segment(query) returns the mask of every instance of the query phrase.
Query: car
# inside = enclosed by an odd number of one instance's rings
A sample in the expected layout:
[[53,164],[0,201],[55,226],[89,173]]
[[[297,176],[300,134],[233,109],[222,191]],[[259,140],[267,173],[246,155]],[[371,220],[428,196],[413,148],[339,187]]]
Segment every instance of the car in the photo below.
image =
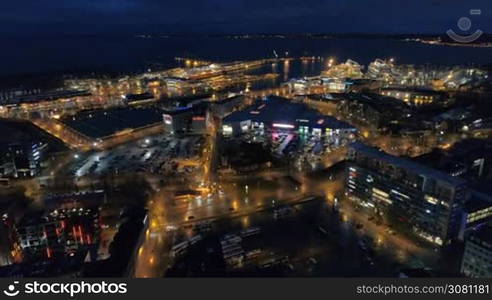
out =
[[365,256],[365,260],[368,264],[372,266],[376,264],[375,263],[374,260],[370,257],[369,256]]
[[361,239],[358,243],[359,248],[363,250],[363,251],[367,251],[368,249],[366,243],[362,240]]

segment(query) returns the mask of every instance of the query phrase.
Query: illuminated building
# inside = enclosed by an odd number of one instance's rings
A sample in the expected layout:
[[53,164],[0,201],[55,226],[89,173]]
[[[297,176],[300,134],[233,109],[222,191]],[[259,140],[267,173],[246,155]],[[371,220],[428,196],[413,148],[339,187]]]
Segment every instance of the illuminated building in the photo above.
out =
[[18,178],[35,176],[39,173],[41,166],[43,152],[45,151],[47,144],[39,142],[22,142],[18,143],[12,143],[0,150],[1,155],[0,164],[0,176]]
[[124,96],[123,97],[123,102],[128,105],[138,105],[147,104],[156,101],[153,94],[146,92],[147,93],[135,94],[128,94]]
[[192,107],[184,107],[186,108],[171,110],[173,111],[165,111],[163,114],[163,119],[165,131],[171,133],[177,133],[188,132],[189,124],[193,114]]
[[143,132],[154,133],[162,129],[162,109],[155,107],[138,107],[131,107],[117,108],[102,110],[83,111],[72,116],[65,116],[59,121],[82,140],[89,144],[102,146],[105,143],[110,143],[113,141],[124,141],[133,137],[136,133]]
[[180,107],[172,110],[164,111],[162,116],[163,120],[164,126],[165,131],[173,134],[178,133],[192,133],[201,134],[205,133],[206,129],[207,122],[208,116],[208,102],[201,102],[197,104],[190,106]]
[[173,93],[177,93],[192,89],[192,88],[198,84],[197,82],[181,78],[174,77],[170,77],[168,78],[164,78],[163,81],[166,87],[168,92]]
[[78,97],[82,97],[91,96],[90,92],[83,90],[57,90],[46,92],[41,93],[41,90],[35,90],[35,92],[27,93],[19,92],[15,92],[11,94],[0,95],[0,105],[9,105],[32,104],[53,101],[73,98]]
[[314,85],[315,86],[319,86],[320,84],[319,80],[314,81],[306,78],[301,78],[303,79],[291,79],[287,84],[290,93],[294,93],[298,95],[303,95],[307,93],[308,93],[310,87]]
[[348,155],[349,163],[346,172],[346,192],[350,199],[387,218],[392,225],[401,225],[416,235],[438,245],[444,245],[457,238],[461,229],[464,204],[468,196],[468,188],[465,180],[451,176],[440,171],[419,164],[413,161],[393,156],[358,142],[350,145]]
[[413,115],[412,108],[407,105],[401,100],[372,93],[346,93],[337,95],[345,100],[338,102],[339,111],[345,114],[355,116],[359,120],[377,127],[386,127],[390,124],[401,124],[408,121]]
[[436,105],[444,105],[448,104],[449,97],[446,93],[437,91],[420,89],[400,88],[383,88],[380,93],[385,96],[391,97],[402,100],[409,105],[415,106]]
[[389,60],[376,59],[375,61],[370,63],[368,67],[366,77],[368,78],[380,80],[386,84],[394,82],[399,75],[393,63],[393,61]]
[[70,209],[63,209],[37,213],[33,215],[27,215],[16,224],[13,229],[16,241],[22,250],[24,261],[31,261],[39,259],[50,259],[62,256],[69,255],[95,244],[98,240],[97,233],[99,229],[98,223],[98,210],[86,208],[74,208]]
[[0,104],[6,104],[10,100],[22,97],[37,95],[41,93],[42,93],[41,89],[35,88],[31,89],[15,89],[1,90],[0,93]]
[[338,120],[329,116],[321,115],[317,112],[308,108],[305,104],[293,102],[284,98],[274,96],[270,96],[256,102],[245,110],[237,111],[224,118],[222,126],[222,134],[225,136],[237,136],[249,132],[259,132],[262,134],[279,131],[295,132],[301,135],[310,135],[330,137],[336,139],[350,139],[354,137],[357,132],[356,128],[347,123]]
[[352,60],[348,59],[345,63],[335,65],[331,67],[327,70],[322,73],[322,75],[327,77],[334,78],[342,79],[349,78],[356,79],[364,77],[362,71],[362,66],[358,63]]
[[490,195],[477,191],[473,191],[470,198],[466,203],[464,208],[463,223],[464,223],[462,227],[463,231],[460,235],[461,239],[469,232],[476,229],[492,220],[492,198]]
[[[400,86],[417,87],[436,90],[466,90],[480,85],[488,79],[487,71],[473,68],[467,68],[460,66],[442,66],[424,65],[420,66],[408,65],[395,65],[393,60],[387,60],[377,59],[370,63],[365,74],[366,78],[374,79],[382,82],[385,86],[396,85]],[[424,102],[429,99],[422,98]]]
[[245,104],[245,96],[241,95],[234,95],[236,96],[229,97],[225,99],[216,101],[211,103],[211,110],[214,115],[220,118],[224,118],[226,116],[230,114],[234,111],[238,109]]
[[468,180],[485,178],[487,175],[487,168],[492,157],[490,154],[492,149],[492,144],[485,140],[477,139],[464,139],[452,145],[445,149],[437,149],[427,154],[425,154],[417,158],[421,162],[427,165],[440,170],[452,176],[457,176]]
[[24,114],[28,116],[32,113],[36,113],[42,116],[50,111],[57,110],[70,109],[82,106],[90,101],[91,97],[91,93],[85,90],[57,90],[48,92],[23,95],[10,98],[0,99],[0,112],[4,111],[9,115]]
[[348,81],[344,79],[332,78],[328,78],[325,77],[321,78],[322,85],[328,88],[330,92],[334,92],[341,93],[348,91],[353,82],[349,81]]
[[322,88],[326,89],[330,92],[345,92],[348,90],[352,83],[344,78],[332,77],[316,77],[308,78],[307,77],[300,79],[292,79],[286,83],[289,88],[289,92],[298,95],[302,95],[311,94],[314,89],[318,88]]
[[461,267],[461,272],[468,277],[492,278],[492,227],[488,226],[484,226],[467,237]]

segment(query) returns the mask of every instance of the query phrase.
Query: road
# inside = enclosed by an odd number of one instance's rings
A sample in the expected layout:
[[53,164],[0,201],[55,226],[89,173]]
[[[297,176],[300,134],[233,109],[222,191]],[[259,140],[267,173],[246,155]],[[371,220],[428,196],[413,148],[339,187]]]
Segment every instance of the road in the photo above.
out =
[[137,259],[135,277],[161,277],[172,263],[169,253],[170,248],[179,241],[177,237],[177,229],[183,229],[190,238],[194,232],[187,226],[206,221],[212,221],[218,219],[242,217],[255,214],[266,209],[271,209],[273,205],[278,206],[302,202],[310,195],[314,194],[325,198],[327,203],[331,208],[336,198],[341,204],[341,215],[346,225],[355,228],[355,224],[362,224],[364,229],[360,231],[361,236],[366,236],[377,243],[376,250],[386,256],[407,265],[418,267],[435,264],[436,256],[432,249],[426,248],[403,236],[389,233],[386,227],[372,223],[364,213],[354,209],[349,201],[344,199],[343,169],[322,178],[313,178],[300,173],[294,176],[300,183],[299,187],[288,186],[282,183],[286,176],[291,176],[288,170],[277,170],[272,172],[265,171],[254,175],[219,178],[215,193],[211,193],[209,197],[192,197],[188,199],[175,200],[173,188],[159,191],[150,202],[150,228],[142,245]]

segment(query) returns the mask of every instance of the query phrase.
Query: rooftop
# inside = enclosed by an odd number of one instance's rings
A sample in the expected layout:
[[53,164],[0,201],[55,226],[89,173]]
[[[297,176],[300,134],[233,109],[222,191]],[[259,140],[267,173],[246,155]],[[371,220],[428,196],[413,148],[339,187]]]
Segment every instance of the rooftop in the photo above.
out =
[[386,161],[391,164],[395,166],[403,168],[411,171],[416,174],[420,174],[425,175],[432,177],[437,180],[442,181],[454,186],[464,185],[466,182],[465,180],[460,178],[451,176],[445,173],[418,163],[409,159],[399,157],[391,155],[383,151],[373,147],[368,146],[360,142],[356,142],[350,145],[351,148],[366,155],[382,160]]
[[213,102],[213,104],[220,105],[224,104],[237,100],[238,98],[242,98],[245,96],[241,95],[237,95],[233,96],[223,99]]
[[472,236],[473,239],[477,239],[481,241],[485,242],[491,246],[492,246],[492,227],[491,225],[487,225],[482,227],[481,228],[473,233]]
[[492,199],[488,198],[487,195],[474,191],[471,196],[471,197],[465,204],[465,211],[469,213],[481,210],[490,207],[492,207]]
[[117,108],[104,110],[88,111],[82,112],[70,117],[60,120],[68,126],[81,133],[92,138],[104,138],[126,129],[135,129],[151,125],[162,121],[162,111],[159,109],[154,107],[138,108]]
[[381,112],[390,113],[395,113],[402,114],[411,111],[410,107],[406,103],[401,100],[395,98],[383,96],[378,94],[366,93],[347,93],[342,95],[346,100],[359,102],[370,106],[376,110]]
[[305,104],[293,102],[285,98],[274,96],[270,96],[263,100],[258,100],[251,106],[244,110],[235,112],[231,114],[224,119],[224,122],[237,122],[247,120],[259,122],[291,123],[299,121],[304,121],[309,122],[310,127],[317,127],[348,128],[354,128],[349,124],[338,120],[329,116],[322,115],[306,106]]
[[136,102],[145,100],[154,99],[154,95],[152,93],[146,92],[145,93],[135,94],[128,94],[124,96],[124,99],[128,102]]

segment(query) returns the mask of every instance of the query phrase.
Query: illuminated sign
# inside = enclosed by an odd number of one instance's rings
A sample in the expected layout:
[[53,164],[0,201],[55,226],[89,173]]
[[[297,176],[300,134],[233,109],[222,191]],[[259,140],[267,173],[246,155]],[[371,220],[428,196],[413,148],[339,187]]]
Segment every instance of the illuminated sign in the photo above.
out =
[[233,128],[231,126],[227,125],[223,125],[222,130],[224,134],[229,135],[233,133]]
[[172,116],[168,115],[169,114],[165,114],[163,115],[164,123],[167,125],[171,125],[172,123]]
[[295,127],[294,125],[288,124],[275,123],[271,126],[278,128],[290,129],[294,129]]

